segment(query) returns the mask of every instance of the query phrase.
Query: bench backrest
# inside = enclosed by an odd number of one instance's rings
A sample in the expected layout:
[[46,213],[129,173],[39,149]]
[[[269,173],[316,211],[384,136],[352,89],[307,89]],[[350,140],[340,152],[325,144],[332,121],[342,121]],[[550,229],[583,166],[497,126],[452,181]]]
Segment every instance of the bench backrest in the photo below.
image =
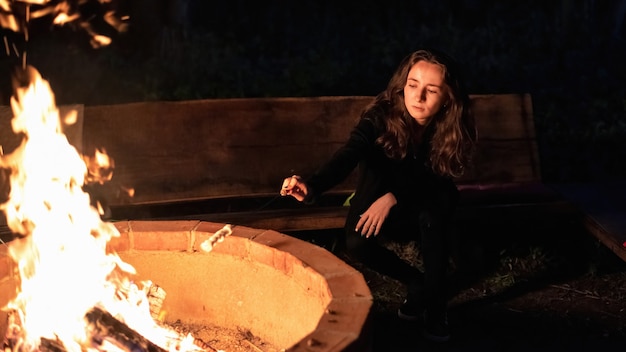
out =
[[[146,102],[99,106],[72,106],[82,112],[82,119],[72,132],[78,148],[89,154],[96,148],[104,148],[116,163],[111,187],[135,190],[132,198],[121,192],[109,199],[110,204],[143,204],[253,195],[272,195],[277,193],[284,177],[294,174],[307,175],[328,159],[336,149],[344,143],[364,107],[374,98],[370,96],[341,96],[334,97],[213,99],[169,102]],[[471,97],[480,137],[474,169],[461,179],[458,183],[483,185],[522,182],[535,182],[541,179],[532,110],[531,97],[527,94],[500,94],[496,95],[475,95]],[[350,192],[353,188],[354,176],[333,190],[337,192]]]

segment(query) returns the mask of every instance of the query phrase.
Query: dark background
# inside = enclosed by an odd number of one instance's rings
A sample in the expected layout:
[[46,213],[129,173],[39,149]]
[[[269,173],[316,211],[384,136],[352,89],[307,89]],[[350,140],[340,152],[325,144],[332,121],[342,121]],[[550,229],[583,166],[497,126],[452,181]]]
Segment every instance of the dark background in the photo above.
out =
[[626,177],[626,149],[622,142],[626,136],[626,30],[623,24],[626,0],[522,0],[500,1],[496,0],[346,1],[303,0],[297,1],[117,0],[115,11],[119,18],[129,15],[128,31],[119,34],[101,21],[105,10],[93,0],[80,9],[84,22],[114,39],[111,45],[97,49],[91,48],[85,27],[77,23],[60,26],[52,25],[50,17],[30,21],[28,41],[22,35],[3,30],[3,37],[12,49],[1,54],[2,103],[7,104],[11,94],[10,77],[12,69],[24,61],[36,67],[50,83],[59,104],[76,103],[98,105],[138,101],[281,96],[373,95],[381,91],[398,63],[410,52],[423,47],[436,47],[451,53],[464,65],[471,94],[509,93],[531,93],[542,161],[543,179],[548,183],[606,181]]

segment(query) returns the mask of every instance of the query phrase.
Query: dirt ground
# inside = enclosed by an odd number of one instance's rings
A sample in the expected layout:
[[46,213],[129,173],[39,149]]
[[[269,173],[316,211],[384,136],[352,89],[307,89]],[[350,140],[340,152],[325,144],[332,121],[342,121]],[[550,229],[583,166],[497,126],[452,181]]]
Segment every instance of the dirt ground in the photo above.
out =
[[419,324],[398,320],[396,312],[404,297],[404,288],[395,281],[352,263],[363,272],[374,297],[371,331],[373,351],[626,351],[626,263],[574,222],[556,221],[539,227],[536,223],[518,224],[505,230],[499,226],[478,225],[483,231],[479,233],[476,228],[466,228],[465,237],[460,243],[464,258],[451,271],[451,286],[455,288],[451,294],[449,316],[452,338],[447,344],[433,344],[421,338]]
[[398,292],[403,292],[402,288],[388,279],[378,277],[373,273],[366,274],[375,297],[372,324],[372,331],[374,351],[567,351],[624,351],[626,347],[626,326],[624,320],[626,305],[624,298],[626,291],[625,265],[616,265],[616,271],[583,275],[576,278],[538,282],[527,281],[499,292],[493,292],[488,280],[474,285],[455,296],[450,302],[449,319],[453,339],[445,344],[433,344],[419,337],[419,324],[404,322],[397,318],[396,311],[403,298]]

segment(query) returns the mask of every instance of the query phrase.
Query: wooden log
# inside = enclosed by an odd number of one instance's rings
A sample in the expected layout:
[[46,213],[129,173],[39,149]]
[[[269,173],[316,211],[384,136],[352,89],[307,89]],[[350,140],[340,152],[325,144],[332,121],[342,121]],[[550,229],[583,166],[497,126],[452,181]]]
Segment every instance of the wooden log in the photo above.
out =
[[11,310],[7,312],[7,331],[5,332],[5,336],[3,346],[3,351],[15,351],[17,347],[16,346],[20,343],[23,338],[22,333],[20,328],[21,324],[21,320],[19,316],[15,310]]
[[[155,344],[134,330],[124,323],[118,320],[106,311],[98,307],[94,307],[84,315],[87,322],[86,328],[89,332],[89,337],[94,346],[89,346],[96,349],[106,341],[124,351],[131,352],[165,352],[166,350]],[[7,317],[7,329],[3,343],[2,350],[6,352],[29,352],[33,346],[28,346],[23,344],[24,338],[20,316],[16,311],[9,311]],[[42,337],[37,350],[43,352],[66,352],[67,350],[62,341],[55,339],[51,339]],[[196,351],[218,351],[200,339],[195,338],[193,342]]]
[[41,338],[41,343],[38,349],[42,352],[64,352],[66,351],[65,347],[61,341],[44,338]]
[[114,341],[121,348],[130,352],[165,352],[165,350],[144,337],[122,322],[118,320],[109,313],[97,307],[95,307],[86,313],[85,317],[88,323],[88,327],[91,332],[91,337],[94,343],[102,343],[105,339]]
[[161,312],[162,306],[166,296],[166,291],[161,287],[153,283],[148,290],[147,298],[148,298],[151,317],[156,321],[162,321]]
[[[8,326],[3,344],[3,350],[6,352],[27,352],[34,346],[24,345],[24,332],[23,332],[21,319],[17,311],[12,310],[8,312],[7,319],[7,326]],[[40,340],[40,344],[37,350],[43,352],[65,352],[66,348],[61,341],[42,337]]]
[[[95,346],[100,345],[106,340],[114,344],[122,350],[130,352],[165,352],[165,350],[147,339],[137,332],[118,320],[109,313],[99,308],[94,307],[84,315],[87,322],[86,328],[90,331],[90,339]],[[8,314],[8,326],[10,327],[5,336],[4,351],[22,351],[27,352],[28,346],[22,346],[24,336],[21,326],[21,321],[19,316],[14,310]],[[38,350],[45,352],[63,352],[67,351],[62,341],[45,338],[41,338]]]

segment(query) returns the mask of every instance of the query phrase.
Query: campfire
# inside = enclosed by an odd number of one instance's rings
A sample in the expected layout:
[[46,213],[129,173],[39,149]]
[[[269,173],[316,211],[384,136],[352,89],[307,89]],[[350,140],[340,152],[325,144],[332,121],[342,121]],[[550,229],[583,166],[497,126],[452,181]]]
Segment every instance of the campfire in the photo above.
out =
[[[19,279],[17,296],[5,307],[11,312],[7,335],[8,348],[17,351],[39,350],[44,346],[55,346],[54,350],[110,350],[112,345],[124,350],[129,343],[146,347],[152,345],[148,350],[202,350],[194,345],[192,336],[181,336],[173,330],[158,324],[151,316],[148,295],[152,283],[134,281],[135,270],[107,248],[107,243],[120,234],[114,226],[101,220],[101,212],[91,204],[89,195],[82,190],[85,180],[97,176],[89,173],[87,163],[64,136],[60,117],[50,87],[34,68],[28,67],[24,73],[23,80],[17,79],[15,93],[11,103],[14,114],[12,125],[14,133],[23,136],[23,141],[13,152],[2,156],[0,166],[10,173],[10,196],[2,206],[9,228],[20,237],[10,242],[8,255],[15,261]],[[130,325],[138,334],[125,333],[123,337],[103,333],[115,328],[116,332],[125,330]],[[205,249],[210,250],[216,241],[212,239]],[[108,161],[101,154],[96,159]]]

